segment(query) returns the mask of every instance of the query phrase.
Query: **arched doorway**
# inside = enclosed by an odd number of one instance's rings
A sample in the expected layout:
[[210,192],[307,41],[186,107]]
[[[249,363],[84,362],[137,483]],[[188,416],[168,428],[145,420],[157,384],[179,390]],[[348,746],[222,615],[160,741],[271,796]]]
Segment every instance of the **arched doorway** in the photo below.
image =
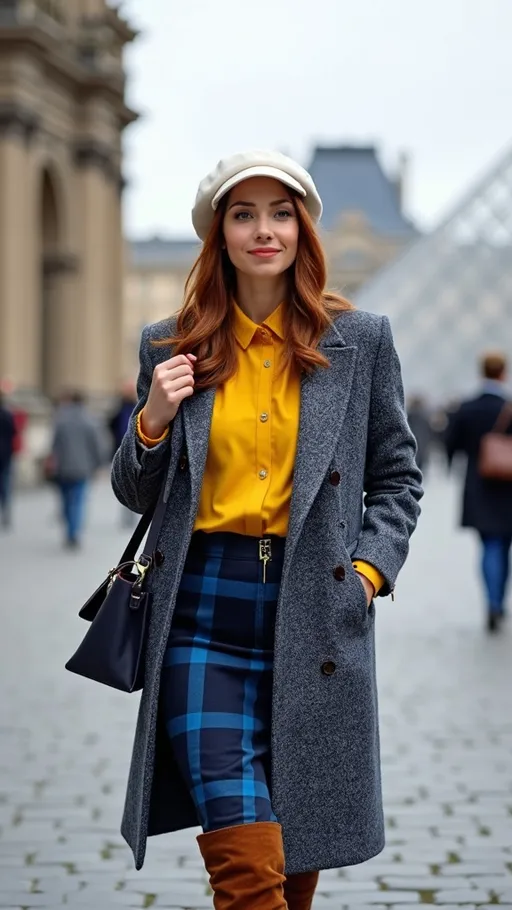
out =
[[45,170],[42,176],[40,196],[40,220],[42,257],[41,264],[41,302],[40,387],[44,394],[52,396],[58,392],[57,357],[56,345],[59,333],[58,319],[59,299],[59,275],[61,271],[59,263],[60,215],[54,180],[50,172]]

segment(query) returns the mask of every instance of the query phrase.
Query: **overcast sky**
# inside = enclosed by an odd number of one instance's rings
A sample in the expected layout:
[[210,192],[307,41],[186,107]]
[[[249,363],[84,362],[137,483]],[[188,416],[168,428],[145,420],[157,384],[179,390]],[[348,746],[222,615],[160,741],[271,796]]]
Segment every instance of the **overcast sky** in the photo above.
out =
[[130,183],[125,202],[127,232],[132,237],[158,233],[173,236],[193,236],[189,215],[199,180],[225,155],[255,147],[272,147],[286,151],[307,167],[314,144],[377,144],[385,167],[393,169],[402,150],[410,155],[405,208],[421,227],[431,227],[512,141],[512,0],[295,0],[123,0],[121,11],[143,32],[127,53],[130,103],[144,114],[139,122],[127,130],[125,170]]

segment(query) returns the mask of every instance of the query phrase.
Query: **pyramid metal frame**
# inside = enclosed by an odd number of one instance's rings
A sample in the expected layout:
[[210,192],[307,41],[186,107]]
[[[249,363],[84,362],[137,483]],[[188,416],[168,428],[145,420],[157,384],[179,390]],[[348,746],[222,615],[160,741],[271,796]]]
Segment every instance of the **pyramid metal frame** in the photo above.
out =
[[389,315],[402,365],[405,387],[409,394],[420,393],[436,404],[467,394],[477,384],[477,361],[485,349],[498,349],[509,355],[512,368],[512,147],[500,159],[471,190],[433,232],[412,243],[404,253],[374,276],[360,291],[354,301],[358,308]]

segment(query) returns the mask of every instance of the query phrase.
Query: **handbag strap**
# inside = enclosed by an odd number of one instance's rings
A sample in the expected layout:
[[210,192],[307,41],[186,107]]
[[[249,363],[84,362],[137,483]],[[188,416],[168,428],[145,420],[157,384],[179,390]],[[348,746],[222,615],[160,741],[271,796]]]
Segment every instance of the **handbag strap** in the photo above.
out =
[[512,421],[512,402],[505,402],[499,413],[496,421],[491,432],[498,433],[506,433]]
[[137,552],[149,527],[149,532],[145,547],[143,556],[147,559],[151,559],[155,548],[162,525],[167,505],[167,503],[164,499],[165,481],[161,486],[160,493],[157,501],[150,506],[142,516],[129,541],[118,564],[118,565],[135,560]]
[[162,486],[158,500],[156,504],[144,552],[152,558],[160,532],[167,507],[167,499],[164,499],[165,482]]

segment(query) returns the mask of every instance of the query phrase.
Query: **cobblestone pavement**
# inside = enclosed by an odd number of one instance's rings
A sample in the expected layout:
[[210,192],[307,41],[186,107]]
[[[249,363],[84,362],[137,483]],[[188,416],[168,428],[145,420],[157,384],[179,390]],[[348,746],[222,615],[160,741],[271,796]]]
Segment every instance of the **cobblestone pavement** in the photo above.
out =
[[[118,557],[127,532],[121,530],[121,512],[104,481],[96,487],[91,503],[88,539],[81,553],[62,551],[56,504],[49,489],[20,495],[14,533],[0,537],[1,568],[0,709],[0,908],[73,907],[95,910],[112,907],[211,908],[211,899],[192,831],[150,840],[145,868],[136,873],[128,850],[118,831],[138,699],[94,685],[65,672],[62,666],[86,628],[75,614],[86,594]],[[456,504],[453,483],[438,475],[428,483],[422,522],[413,540],[411,557],[399,581],[395,603],[388,599],[378,601],[379,666],[387,845],[381,856],[361,866],[323,873],[315,908],[400,908],[435,903],[445,908],[512,904],[512,620],[499,636],[489,637],[483,630],[480,590],[472,568],[476,553],[472,537],[454,532]]]

